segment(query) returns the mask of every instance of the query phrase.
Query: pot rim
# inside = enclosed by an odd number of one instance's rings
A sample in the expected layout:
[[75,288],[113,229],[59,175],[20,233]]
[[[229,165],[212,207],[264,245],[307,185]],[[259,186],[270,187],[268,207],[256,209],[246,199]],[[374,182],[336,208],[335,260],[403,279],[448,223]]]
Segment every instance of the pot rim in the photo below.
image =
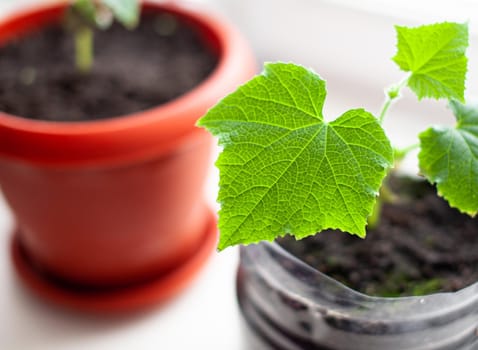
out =
[[[208,10],[200,9],[192,5],[180,5],[176,3],[160,3],[149,1],[144,1],[141,8],[153,11],[164,10],[178,15],[196,27],[218,57],[217,65],[207,78],[194,88],[175,99],[159,106],[138,112],[102,120],[71,122],[57,122],[28,119],[0,112],[0,156],[26,162],[47,165],[69,165],[125,162],[132,159],[147,158],[168,152],[183,138],[195,130],[195,122],[202,115],[225,94],[254,74],[255,66],[250,49],[238,31],[223,19]],[[8,40],[8,36],[15,32],[22,33],[52,21],[63,13],[66,8],[66,3],[38,4],[16,12],[0,22],[0,41]],[[21,21],[30,23],[19,29],[16,27]],[[54,17],[49,20],[39,18],[46,15]]]
[[[353,324],[356,330],[360,332],[364,321],[367,321],[369,328],[371,323],[375,323],[377,329],[385,327],[390,333],[400,333],[410,330],[416,330],[427,327],[431,323],[437,325],[450,323],[476,313],[478,309],[478,282],[456,292],[438,293],[421,296],[397,297],[376,297],[367,295],[354,290],[305,263],[274,242],[262,242],[258,244],[241,247],[241,268],[248,273],[255,273],[268,287],[277,290],[281,296],[303,305],[308,309],[326,315],[331,321],[335,320],[342,324]],[[311,286],[310,279],[316,282]]]

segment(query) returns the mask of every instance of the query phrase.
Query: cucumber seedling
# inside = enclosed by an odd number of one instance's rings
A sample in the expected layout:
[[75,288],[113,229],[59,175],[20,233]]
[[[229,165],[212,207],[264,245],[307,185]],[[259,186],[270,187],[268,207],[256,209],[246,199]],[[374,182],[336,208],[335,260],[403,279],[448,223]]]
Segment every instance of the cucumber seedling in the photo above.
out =
[[[331,122],[324,121],[322,110],[327,94],[325,81],[313,71],[292,63],[267,63],[263,72],[218,103],[197,123],[219,138],[219,142],[223,149],[216,163],[220,171],[219,211],[220,249],[237,244],[247,244],[291,234],[300,239],[326,229],[339,229],[364,238],[368,219],[376,209],[376,200],[380,193],[384,193],[384,179],[393,169],[394,163],[418,147],[420,172],[433,184],[450,205],[467,214],[475,215],[478,210],[478,107],[466,104],[464,96],[467,68],[468,24],[444,22],[416,27],[396,26],[397,40],[397,53],[392,59],[405,73],[404,79],[386,90],[386,99],[379,113],[375,115],[361,108],[350,110]],[[447,99],[457,123],[453,127],[433,126],[421,133],[416,144],[401,150],[394,149],[382,125],[393,102],[398,99],[406,86],[419,98]]]
[[140,8],[139,0],[73,0],[66,14],[66,20],[67,26],[73,30],[75,39],[75,61],[77,69],[81,72],[86,73],[90,71],[93,64],[94,56],[93,50],[94,32],[94,28],[106,29],[110,27],[115,19],[127,28],[132,29],[138,25]]

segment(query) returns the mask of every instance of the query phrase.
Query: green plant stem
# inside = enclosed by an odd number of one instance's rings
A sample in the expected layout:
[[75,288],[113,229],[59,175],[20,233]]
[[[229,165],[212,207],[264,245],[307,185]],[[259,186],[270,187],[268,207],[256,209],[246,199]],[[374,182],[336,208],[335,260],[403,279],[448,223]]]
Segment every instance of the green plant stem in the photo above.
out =
[[395,163],[400,163],[410,152],[420,148],[420,144],[416,143],[417,144],[410,145],[406,147],[400,149],[396,148],[394,151],[394,155]]
[[390,97],[387,93],[386,97],[387,96],[385,101],[382,106],[379,116],[379,120],[380,124],[383,124],[384,119],[390,107],[392,102],[395,98],[390,98]]
[[[380,194],[376,199],[376,201],[373,207],[372,211],[370,215],[367,219],[367,223],[368,229],[372,229],[376,227],[378,225],[382,209],[383,203],[383,202]],[[382,188],[386,185],[385,184],[381,186],[383,187]]]
[[371,214],[367,220],[368,228],[371,229],[375,228],[378,225],[382,209],[384,203],[391,203],[396,202],[397,198],[395,194],[388,185],[386,179],[380,189],[380,193],[376,200],[376,201]]
[[90,72],[93,64],[93,30],[87,26],[82,26],[76,30],[75,37],[75,60],[77,69],[82,73],[86,73]]
[[380,111],[378,121],[379,119],[380,124],[383,124],[383,122],[393,101],[398,100],[401,96],[401,91],[408,83],[409,77],[411,76],[406,76],[404,79],[397,84],[390,87],[387,91],[385,100],[382,106]]
[[[369,228],[373,228],[378,225],[383,203],[394,201],[395,196],[387,184],[385,180],[380,190],[380,194],[377,198],[371,214],[367,220]],[[380,111],[378,119],[380,124],[382,125],[387,114],[393,102],[401,97],[401,91],[408,83],[410,76],[409,74],[397,84],[391,86],[386,92],[386,97]],[[395,159],[395,166],[405,157],[407,153],[416,148],[416,144],[412,146],[400,150],[396,149],[394,157]]]

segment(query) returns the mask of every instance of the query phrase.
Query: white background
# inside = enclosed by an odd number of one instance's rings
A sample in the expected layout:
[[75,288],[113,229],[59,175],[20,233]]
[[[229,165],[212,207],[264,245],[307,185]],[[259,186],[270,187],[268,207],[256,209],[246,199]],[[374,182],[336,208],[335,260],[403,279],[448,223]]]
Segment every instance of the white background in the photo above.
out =
[[[477,43],[478,9],[477,2],[470,0],[438,1],[413,0],[389,1],[367,0],[358,2],[350,0],[324,1],[316,0],[204,0],[196,2],[205,3],[227,16],[240,27],[253,45],[259,60],[293,60],[312,67],[328,80],[329,95],[325,111],[332,118],[348,108],[363,106],[376,113],[383,97],[382,88],[400,79],[400,74],[389,60],[394,52],[394,35],[392,25],[445,19],[454,20],[469,20],[474,36],[472,40],[469,87],[468,94],[477,96],[478,64]],[[8,245],[13,224],[8,210],[0,198],[0,349],[28,350],[33,349],[63,350],[86,349],[94,350],[141,349],[182,349],[240,350],[239,317],[237,311],[234,290],[234,282],[237,259],[237,248],[214,254],[208,264],[188,290],[167,305],[143,314],[112,319],[80,314],[54,306],[38,299],[22,286],[15,276],[8,255]],[[424,128],[430,120],[451,123],[452,119],[443,104],[426,102],[418,107],[413,97],[396,107],[386,124],[390,136],[399,146],[414,143],[416,133]],[[27,0],[0,0],[0,16],[4,16],[14,8],[37,1]],[[214,206],[217,172],[211,166],[211,173],[205,191],[206,199]],[[406,165],[413,170],[414,161]]]

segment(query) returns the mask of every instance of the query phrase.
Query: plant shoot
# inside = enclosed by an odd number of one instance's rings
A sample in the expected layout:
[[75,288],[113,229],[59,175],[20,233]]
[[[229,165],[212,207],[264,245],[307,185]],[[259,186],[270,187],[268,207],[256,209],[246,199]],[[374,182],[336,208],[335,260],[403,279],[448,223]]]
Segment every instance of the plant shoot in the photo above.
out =
[[[263,72],[225,98],[209,111],[198,123],[218,138],[223,150],[217,162],[220,173],[220,188],[218,200],[221,204],[219,227],[221,234],[219,250],[237,244],[248,244],[292,234],[299,239],[327,229],[337,229],[364,237],[369,216],[381,212],[375,206],[377,195],[385,193],[387,198],[394,197],[383,185],[383,181],[396,162],[418,147],[420,171],[438,190],[451,206],[474,216],[478,210],[478,108],[464,103],[465,80],[467,69],[468,24],[445,22],[411,28],[397,26],[397,53],[392,59],[406,74],[402,80],[387,90],[384,104],[377,116],[360,108],[347,111],[331,122],[325,122],[322,111],[327,94],[325,81],[311,70],[295,64],[281,63],[266,63]],[[382,127],[390,107],[406,86],[419,98],[447,99],[457,122],[454,127],[434,126],[420,134],[416,144],[401,150],[395,150]]]
[[138,24],[139,18],[139,0],[74,0],[71,5],[67,13],[67,25],[74,31],[75,39],[75,61],[77,68],[80,72],[86,73],[90,71],[92,67],[94,59],[93,49],[94,43],[94,28],[106,29],[112,25],[114,18],[128,29],[132,29]]

